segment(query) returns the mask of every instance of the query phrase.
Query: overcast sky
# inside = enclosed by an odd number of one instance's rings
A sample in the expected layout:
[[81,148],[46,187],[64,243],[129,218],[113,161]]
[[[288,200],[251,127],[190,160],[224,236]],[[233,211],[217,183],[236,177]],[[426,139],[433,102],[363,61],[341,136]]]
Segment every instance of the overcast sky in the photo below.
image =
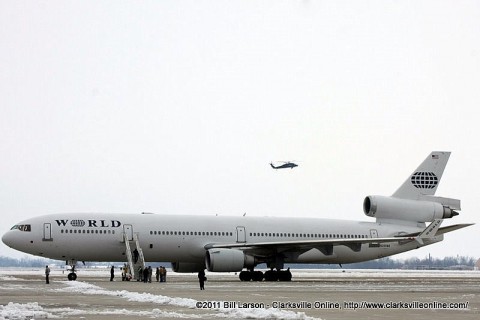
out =
[[[391,195],[432,150],[453,151],[436,195],[462,199],[462,213],[444,224],[480,222],[480,200],[477,182],[480,177],[480,110],[480,2],[472,1],[112,1],[0,1],[0,195],[1,235],[20,220],[56,212],[88,212],[196,214],[315,217],[375,221],[362,213],[363,197],[374,194]],[[447,234],[443,242],[396,257],[465,255],[480,257],[478,242],[479,225]],[[295,160],[300,166],[292,170],[271,170],[270,161]],[[0,255],[20,257],[25,255],[0,244]]]

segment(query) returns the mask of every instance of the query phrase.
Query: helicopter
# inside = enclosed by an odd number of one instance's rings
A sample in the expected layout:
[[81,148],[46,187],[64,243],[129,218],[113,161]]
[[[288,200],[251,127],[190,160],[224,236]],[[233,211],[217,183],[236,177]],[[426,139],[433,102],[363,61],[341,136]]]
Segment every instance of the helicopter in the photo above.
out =
[[298,166],[298,165],[292,162],[288,161],[284,161],[282,165],[274,166],[272,161],[270,164],[273,169],[283,169],[288,168],[293,169],[293,168]]

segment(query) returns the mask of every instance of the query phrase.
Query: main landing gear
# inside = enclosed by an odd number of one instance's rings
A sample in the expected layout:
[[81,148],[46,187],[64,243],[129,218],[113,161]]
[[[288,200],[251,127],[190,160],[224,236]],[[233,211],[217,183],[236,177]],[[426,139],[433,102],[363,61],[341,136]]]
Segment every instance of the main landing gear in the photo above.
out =
[[291,281],[292,275],[289,269],[285,270],[275,270],[271,269],[264,273],[260,271],[252,271],[254,270],[244,271],[240,272],[239,277],[241,281],[264,281],[262,280],[269,281]]

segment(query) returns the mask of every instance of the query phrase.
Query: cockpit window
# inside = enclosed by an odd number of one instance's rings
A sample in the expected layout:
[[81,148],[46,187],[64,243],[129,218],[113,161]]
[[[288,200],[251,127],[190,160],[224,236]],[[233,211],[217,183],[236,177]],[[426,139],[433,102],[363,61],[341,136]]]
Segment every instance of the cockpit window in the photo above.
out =
[[24,232],[31,232],[31,225],[27,224],[23,225],[15,225],[9,230],[15,230],[17,229]]

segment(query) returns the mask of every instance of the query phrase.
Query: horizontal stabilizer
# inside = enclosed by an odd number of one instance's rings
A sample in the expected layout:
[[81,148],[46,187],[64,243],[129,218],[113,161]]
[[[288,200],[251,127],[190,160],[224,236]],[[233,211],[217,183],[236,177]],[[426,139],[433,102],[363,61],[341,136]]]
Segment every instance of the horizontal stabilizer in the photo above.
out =
[[[440,235],[457,230],[463,228],[473,225],[475,224],[473,223],[470,223],[466,224],[457,224],[449,226],[439,228],[436,234],[436,235]],[[402,237],[415,237],[419,236],[420,232],[414,232],[416,233],[405,234],[407,235],[402,235]]]
[[437,233],[437,235],[439,235],[450,232],[466,227],[473,225],[475,224],[473,223],[470,223],[466,224],[458,224],[445,227],[439,229]]

